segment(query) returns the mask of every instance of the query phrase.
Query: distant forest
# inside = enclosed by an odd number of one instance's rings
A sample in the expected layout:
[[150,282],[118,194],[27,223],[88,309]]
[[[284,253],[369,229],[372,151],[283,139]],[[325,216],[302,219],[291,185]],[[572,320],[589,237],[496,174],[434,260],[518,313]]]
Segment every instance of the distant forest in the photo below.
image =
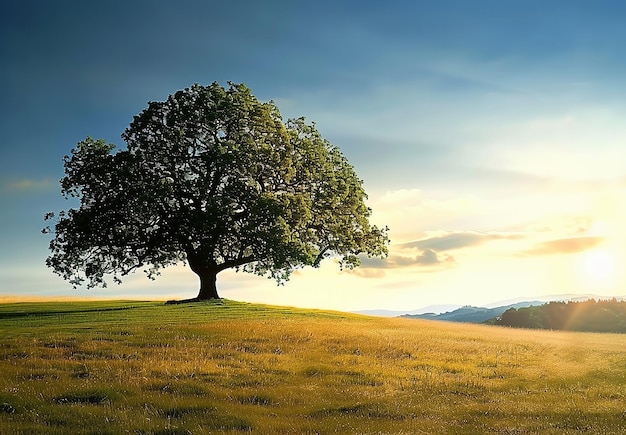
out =
[[592,299],[584,302],[552,302],[542,305],[516,309],[511,307],[501,315],[488,323],[499,325],[514,327],[541,329],[600,332],[626,333],[626,302],[615,299],[602,301],[596,301]]

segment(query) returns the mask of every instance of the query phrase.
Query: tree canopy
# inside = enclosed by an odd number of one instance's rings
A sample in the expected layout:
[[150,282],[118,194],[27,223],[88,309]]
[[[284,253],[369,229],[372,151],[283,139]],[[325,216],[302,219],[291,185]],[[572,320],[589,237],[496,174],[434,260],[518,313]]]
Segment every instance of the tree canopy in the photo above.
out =
[[537,329],[546,329],[580,331],[626,333],[626,301],[614,299],[608,300],[597,300],[559,302],[555,301],[542,305],[516,309],[512,308],[503,313],[494,323],[498,325]]
[[219,272],[231,268],[273,278],[280,283],[289,278],[291,271],[304,266],[317,267],[324,258],[335,255],[341,267],[352,268],[360,264],[359,255],[386,257],[388,244],[387,229],[369,224],[371,210],[365,205],[366,193],[354,170],[340,150],[322,137],[314,125],[300,118],[284,122],[274,102],[259,102],[245,85],[230,83],[226,89],[215,82],[208,86],[195,85],[177,92],[162,102],[150,102],[122,134],[126,149],[115,152],[115,146],[89,137],[79,143],[64,160],[65,176],[61,181],[62,195],[79,199],[80,207],[46,215],[45,219],[56,219],[55,226],[43,230],[54,234],[46,264],[73,285],[106,286],[107,276],[119,284],[123,276],[142,268],[153,279],[163,267],[185,262],[201,278],[198,299],[218,298],[215,278]]

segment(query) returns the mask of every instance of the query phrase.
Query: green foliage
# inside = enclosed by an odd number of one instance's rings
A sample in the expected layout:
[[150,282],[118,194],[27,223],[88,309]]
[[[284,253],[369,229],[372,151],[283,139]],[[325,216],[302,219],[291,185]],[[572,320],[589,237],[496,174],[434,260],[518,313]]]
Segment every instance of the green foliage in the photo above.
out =
[[152,302],[100,302],[0,304],[0,433],[229,433],[246,432],[270,434],[301,433],[539,433],[562,434],[623,432],[626,394],[626,356],[621,335],[528,330],[417,320],[367,317],[343,313],[259,305],[224,300],[175,305]]
[[626,333],[626,301],[612,300],[601,301],[590,300],[582,302],[552,302],[543,305],[517,309],[513,308],[506,311],[494,324],[516,327],[543,329],[601,332]]
[[[85,139],[65,159],[65,176],[61,182],[63,196],[80,200],[80,208],[60,212],[55,227],[43,230],[54,234],[47,263],[58,274],[76,286],[86,283],[88,287],[105,284],[109,273],[118,284],[124,276],[142,267],[151,279],[164,267],[186,260],[207,286],[214,285],[216,273],[231,268],[270,277],[282,283],[297,267],[316,266],[327,256],[337,256],[342,267],[352,268],[359,265],[359,255],[385,256],[387,252],[387,230],[369,224],[370,210],[365,204],[366,194],[353,168],[339,150],[322,137],[313,124],[307,124],[303,118],[284,121],[273,102],[260,103],[245,85],[231,83],[228,90],[215,83],[205,87],[196,84],[171,96],[165,102],[151,102],[133,121],[122,136],[128,146],[113,154],[114,146],[101,140]],[[54,213],[48,213],[45,219],[54,219]]]

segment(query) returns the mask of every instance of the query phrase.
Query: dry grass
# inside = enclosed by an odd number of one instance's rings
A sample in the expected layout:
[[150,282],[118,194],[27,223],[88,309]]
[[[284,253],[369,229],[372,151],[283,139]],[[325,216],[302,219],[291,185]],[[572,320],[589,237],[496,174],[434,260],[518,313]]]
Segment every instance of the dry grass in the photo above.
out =
[[0,433],[171,433],[343,433],[615,433],[626,432],[626,339],[618,335],[516,330],[484,326],[369,317],[338,313],[225,302],[166,306],[161,303],[119,302],[73,302],[0,305]]

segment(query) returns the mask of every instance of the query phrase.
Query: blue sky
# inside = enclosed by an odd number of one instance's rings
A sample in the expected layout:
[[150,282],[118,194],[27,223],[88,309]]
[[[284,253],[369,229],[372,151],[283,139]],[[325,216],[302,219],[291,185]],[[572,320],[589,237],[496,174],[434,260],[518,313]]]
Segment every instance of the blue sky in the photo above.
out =
[[191,83],[245,82],[260,100],[274,99],[285,117],[305,116],[346,155],[366,184],[375,222],[391,226],[392,250],[388,261],[367,260],[356,273],[340,273],[331,261],[318,270],[303,270],[282,288],[265,279],[227,273],[219,276],[222,297],[282,304],[344,309],[384,308],[405,310],[438,303],[483,304],[517,297],[567,293],[626,294],[626,280],[621,270],[625,257],[626,141],[626,61],[624,57],[626,4],[618,1],[462,1],[331,1],[309,2],[111,1],[99,4],[74,1],[3,2],[0,13],[0,295],[39,296],[55,295],[165,298],[195,295],[197,278],[182,267],[169,269],[154,283],[138,273],[123,284],[102,290],[74,290],[44,267],[49,237],[40,234],[43,213],[72,206],[59,196],[58,180],[63,176],[62,158],[79,141],[90,135],[125,147],[119,135],[149,101],[160,100]]

